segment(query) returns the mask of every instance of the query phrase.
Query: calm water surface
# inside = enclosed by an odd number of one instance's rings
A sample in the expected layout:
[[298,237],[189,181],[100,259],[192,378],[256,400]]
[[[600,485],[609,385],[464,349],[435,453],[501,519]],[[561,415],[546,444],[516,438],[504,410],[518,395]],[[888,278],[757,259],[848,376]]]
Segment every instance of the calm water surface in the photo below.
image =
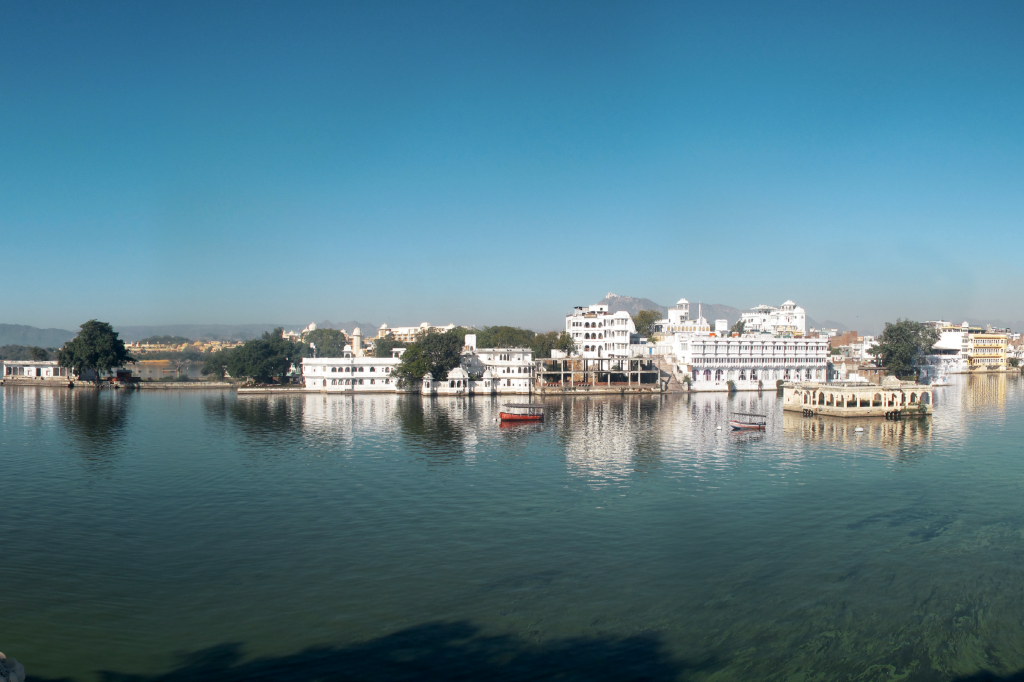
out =
[[[502,401],[408,396],[239,396],[226,392],[125,392],[6,387],[0,391],[0,615],[0,646],[39,679],[118,681],[404,679],[952,680],[1011,675],[1024,669],[1024,389],[1018,377],[974,377],[938,391],[935,417],[925,421],[822,420],[782,414],[774,394],[549,399],[546,423],[504,428],[494,421]],[[766,411],[770,424],[764,434],[731,434],[725,422],[732,411]]]

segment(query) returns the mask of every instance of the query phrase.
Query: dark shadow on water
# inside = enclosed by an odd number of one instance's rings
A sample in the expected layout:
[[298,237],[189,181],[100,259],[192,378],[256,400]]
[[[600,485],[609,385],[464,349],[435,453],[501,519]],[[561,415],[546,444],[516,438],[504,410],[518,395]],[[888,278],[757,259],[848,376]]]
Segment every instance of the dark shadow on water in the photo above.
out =
[[86,388],[80,388],[58,393],[58,403],[84,463],[91,466],[102,466],[114,460],[119,453],[129,419],[134,396],[128,391],[101,390]]
[[[185,656],[179,668],[154,676],[108,671],[100,672],[102,682],[239,682],[243,680],[272,680],[276,682],[310,682],[434,680],[548,680],[571,681],[686,680],[688,673],[715,668],[716,661],[685,662],[670,658],[657,635],[640,635],[629,637],[583,637],[536,643],[510,635],[482,635],[479,628],[467,622],[424,624],[366,642],[344,647],[313,647],[291,655],[243,660],[242,645],[230,642]],[[31,676],[35,682],[59,682]]]
[[273,440],[284,434],[290,437],[302,430],[303,420],[303,404],[300,396],[259,395],[236,397],[226,394],[203,397],[204,410],[212,419],[229,422],[237,426],[247,435],[255,438],[260,441]]
[[406,399],[397,401],[395,408],[396,417],[404,440],[414,447],[414,451],[425,453],[432,464],[461,463],[464,458],[463,452],[468,434],[465,420],[452,415],[449,411],[452,401],[424,399],[419,401]]

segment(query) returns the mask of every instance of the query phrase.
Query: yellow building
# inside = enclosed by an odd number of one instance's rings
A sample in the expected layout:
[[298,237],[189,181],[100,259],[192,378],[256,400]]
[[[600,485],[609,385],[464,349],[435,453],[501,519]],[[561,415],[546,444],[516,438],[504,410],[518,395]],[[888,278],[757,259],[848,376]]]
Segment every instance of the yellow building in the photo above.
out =
[[973,333],[968,335],[966,366],[969,371],[1005,371],[1007,367],[1007,338],[1005,334],[995,333]]

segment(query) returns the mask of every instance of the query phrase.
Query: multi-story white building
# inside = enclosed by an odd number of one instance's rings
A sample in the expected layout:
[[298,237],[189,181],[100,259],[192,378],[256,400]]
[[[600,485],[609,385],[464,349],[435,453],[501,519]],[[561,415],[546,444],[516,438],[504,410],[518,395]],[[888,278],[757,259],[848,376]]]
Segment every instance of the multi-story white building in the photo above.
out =
[[495,393],[530,393],[536,369],[533,360],[533,351],[529,348],[476,348],[476,334],[467,334],[465,338],[465,349],[462,354],[460,366],[472,376],[483,377],[489,373]]
[[829,354],[827,339],[807,339],[774,337],[761,334],[745,334],[741,336],[724,337],[705,335],[677,335],[675,355],[680,364],[690,368],[692,390],[701,391],[728,390],[728,382],[732,381],[736,390],[757,390],[761,388],[775,388],[777,381],[825,381]]
[[575,342],[577,354],[587,358],[616,357],[629,357],[631,353],[630,345],[639,341],[634,322],[628,312],[622,311],[610,314],[607,304],[597,304],[586,307],[577,306],[570,315],[566,315],[565,330]]
[[302,378],[306,389],[323,392],[364,393],[395,392],[397,388],[397,380],[391,376],[394,369],[400,362],[400,358],[405,349],[394,349],[390,358],[357,357],[347,345],[342,358],[304,358],[302,362]]
[[656,335],[667,335],[677,333],[689,334],[702,332],[706,333],[712,331],[711,327],[706,319],[704,319],[699,308],[698,318],[691,320],[689,316],[689,302],[683,297],[673,307],[668,309],[668,317],[654,322],[654,331]]
[[806,332],[806,314],[804,308],[797,306],[792,300],[788,300],[779,307],[760,305],[745,313],[741,313],[741,320],[744,324],[744,332],[749,333],[754,332],[767,333],[779,336],[804,336]]

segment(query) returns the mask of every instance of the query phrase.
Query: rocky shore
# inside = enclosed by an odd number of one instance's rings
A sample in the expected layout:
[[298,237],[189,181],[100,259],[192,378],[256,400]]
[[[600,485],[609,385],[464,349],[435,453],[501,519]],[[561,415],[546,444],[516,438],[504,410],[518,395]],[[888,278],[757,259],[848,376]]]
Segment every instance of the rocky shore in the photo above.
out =
[[26,676],[24,666],[13,658],[8,658],[0,651],[0,682],[25,682]]

